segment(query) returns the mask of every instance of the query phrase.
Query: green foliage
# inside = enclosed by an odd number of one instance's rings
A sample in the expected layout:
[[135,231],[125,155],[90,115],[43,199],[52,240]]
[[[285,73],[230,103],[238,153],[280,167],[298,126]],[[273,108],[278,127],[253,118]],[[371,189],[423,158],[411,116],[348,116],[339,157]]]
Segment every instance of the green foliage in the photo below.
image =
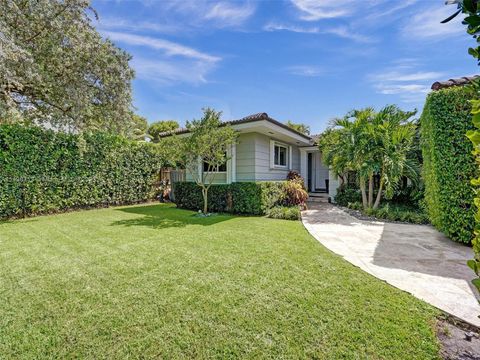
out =
[[155,180],[161,165],[161,159],[155,145],[130,141],[120,137],[101,133],[84,134],[80,136],[47,130],[36,127],[26,127],[19,125],[0,125],[0,167],[1,171],[0,186],[0,218],[64,211],[70,209],[139,202],[151,199],[155,196]]
[[298,132],[302,133],[306,135],[310,135],[310,128],[308,125],[301,123],[295,123],[289,120],[286,123],[287,126]]
[[453,87],[429,93],[420,121],[423,159],[423,176],[425,184],[425,201],[428,215],[432,224],[453,240],[465,243],[471,243],[474,224],[474,191],[469,181],[478,175],[477,167],[471,154],[473,149],[472,145],[465,136],[466,132],[473,129],[470,112],[471,108],[469,101],[473,95],[472,90],[465,87]]
[[360,190],[357,188],[344,185],[343,185],[338,188],[337,193],[335,197],[335,201],[338,205],[347,207],[351,203],[361,202],[362,200],[362,196]]
[[374,217],[378,219],[382,219],[392,221],[396,221],[412,223],[417,224],[429,224],[428,216],[420,209],[398,204],[388,203],[385,204],[376,209],[371,208],[363,209],[362,203],[358,201],[356,202],[352,202],[348,204],[348,208],[361,211],[366,215]]
[[89,130],[100,130],[126,135],[132,126],[131,109],[131,81],[135,74],[129,65],[130,55],[117,47],[111,41],[103,39],[92,24],[92,18],[97,16],[87,0],[16,1],[0,0],[0,122],[13,121],[42,122],[60,129],[73,129],[78,132]]
[[[214,184],[210,187],[208,201],[208,207],[211,211],[222,212],[228,212],[240,214],[246,214],[261,215],[265,214],[267,210],[277,205],[284,204],[285,196],[285,182],[239,182],[230,184]],[[203,208],[203,198],[201,188],[192,182],[180,182],[174,184],[175,192],[175,201],[178,207],[193,210],[199,210]]]
[[[202,209],[204,213],[208,213],[208,191],[215,181],[216,171],[219,167],[226,163],[229,159],[227,155],[229,147],[236,142],[237,134],[230,125],[222,124],[220,118],[222,113],[206,107],[202,119],[187,122],[186,126],[189,131],[188,136],[178,138],[176,147],[178,158],[177,162],[186,168],[196,183],[201,189],[204,202]],[[207,171],[203,171],[205,163],[207,167]]]
[[158,142],[160,138],[160,134],[164,132],[166,132],[174,130],[180,127],[178,122],[174,120],[161,120],[163,121],[158,121],[151,124],[148,128],[148,135],[151,137],[154,142]]
[[305,189],[303,179],[298,180],[287,181],[285,185],[285,193],[286,191],[285,201],[286,205],[292,206],[297,205],[304,205],[308,197],[308,193]]
[[131,128],[129,136],[135,140],[142,141],[143,141],[147,138],[149,138],[149,136],[147,132],[148,128],[148,122],[146,118],[136,114],[132,114],[132,128]]
[[[416,131],[416,123],[408,121],[416,112],[404,112],[394,105],[389,105],[377,112],[372,108],[351,111],[342,118],[334,120],[333,125],[321,138],[319,146],[324,156],[324,162],[345,180],[347,173],[353,171],[357,173],[364,208],[378,208],[383,195],[389,200],[399,187],[401,180],[405,175],[415,181],[418,174],[413,148]],[[374,203],[374,176],[380,177],[380,183],[375,202]],[[367,196],[367,181],[369,186]]]
[[[474,236],[472,242],[475,254],[474,259],[470,260],[468,264],[477,275],[477,279],[473,280],[473,282],[480,292],[480,170],[476,178],[472,180],[472,183],[475,187],[475,197],[474,202],[476,206]],[[468,132],[467,135],[474,147],[473,153],[478,168],[480,168],[480,99],[476,99],[471,101],[472,106],[473,122],[475,129]]]
[[272,208],[267,210],[265,215],[269,218],[289,220],[300,220],[301,216],[300,208],[297,206],[276,206]]

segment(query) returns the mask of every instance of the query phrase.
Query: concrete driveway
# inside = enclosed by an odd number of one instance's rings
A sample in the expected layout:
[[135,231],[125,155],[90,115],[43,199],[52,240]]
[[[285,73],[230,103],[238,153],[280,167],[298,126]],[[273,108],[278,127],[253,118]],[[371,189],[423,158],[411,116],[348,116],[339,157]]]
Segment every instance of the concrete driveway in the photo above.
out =
[[358,220],[336,206],[326,203],[311,203],[308,210],[302,212],[302,220],[305,227],[321,244],[363,270],[380,279],[421,299],[446,312],[456,316],[473,325],[480,326],[480,306],[478,300],[480,296],[470,281],[474,278],[474,273],[466,266],[466,261],[474,256],[472,249],[466,246],[452,242],[432,227],[425,225],[398,224]]

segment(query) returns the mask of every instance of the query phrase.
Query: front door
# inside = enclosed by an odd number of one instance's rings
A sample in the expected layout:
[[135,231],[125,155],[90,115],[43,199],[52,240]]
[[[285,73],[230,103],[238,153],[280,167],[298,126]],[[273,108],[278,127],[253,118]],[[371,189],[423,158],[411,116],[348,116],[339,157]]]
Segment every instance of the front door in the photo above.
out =
[[310,193],[312,191],[313,187],[313,178],[312,174],[313,174],[312,168],[313,164],[313,158],[312,153],[308,153],[307,170],[307,189]]

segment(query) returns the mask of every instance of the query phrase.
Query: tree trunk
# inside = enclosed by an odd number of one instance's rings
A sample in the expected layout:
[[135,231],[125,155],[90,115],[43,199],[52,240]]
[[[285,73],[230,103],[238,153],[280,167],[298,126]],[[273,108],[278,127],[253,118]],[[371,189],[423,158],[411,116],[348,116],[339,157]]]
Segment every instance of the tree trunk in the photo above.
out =
[[367,203],[366,188],[365,179],[362,177],[360,177],[360,186],[362,197],[362,198],[363,207],[366,209],[368,205]]
[[206,215],[208,211],[208,188],[202,188],[202,193],[204,202],[203,213]]
[[378,192],[373,209],[377,209],[380,203],[381,198],[382,194],[383,186],[383,180],[381,177],[380,184]]
[[374,188],[373,179],[373,174],[370,174],[369,178],[369,182],[368,199],[368,207],[372,207],[373,201],[373,186]]

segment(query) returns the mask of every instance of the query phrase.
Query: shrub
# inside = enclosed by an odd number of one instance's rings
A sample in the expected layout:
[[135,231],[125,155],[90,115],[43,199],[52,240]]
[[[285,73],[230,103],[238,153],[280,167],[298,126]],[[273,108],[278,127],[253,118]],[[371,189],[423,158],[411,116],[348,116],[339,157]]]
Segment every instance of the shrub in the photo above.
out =
[[298,206],[284,207],[286,206],[276,206],[266,211],[266,217],[277,219],[294,220],[298,220],[301,218],[301,214],[300,210]]
[[36,127],[26,127],[19,125],[0,125],[0,218],[64,211],[70,209],[132,203],[153,199],[155,195],[155,184],[158,172],[161,166],[155,145],[130,141],[120,137],[101,133],[86,134],[82,136],[46,130]]
[[308,194],[303,185],[303,180],[298,181],[293,180],[291,181],[287,181],[285,185],[285,204],[288,206],[293,206],[304,205],[308,198]]
[[388,203],[382,206],[377,209],[369,208],[364,210],[362,203],[358,202],[349,203],[348,207],[354,210],[358,210],[367,215],[379,219],[383,219],[391,221],[397,221],[413,223],[418,224],[428,224],[429,222],[428,217],[422,210],[403,205]]
[[337,193],[335,197],[335,201],[338,205],[347,207],[349,203],[361,202],[362,200],[361,193],[359,189],[351,186],[347,186],[343,185],[338,188]]
[[[215,184],[210,187],[208,202],[210,211],[221,212],[229,212],[243,214],[263,215],[269,209],[284,202],[285,194],[285,182],[239,182],[230,184]],[[190,182],[180,182],[175,184],[175,201],[178,207],[194,210],[202,209],[203,205],[203,200],[200,187],[196,183]]]
[[465,135],[467,131],[473,129],[470,112],[471,108],[469,100],[474,96],[468,87],[453,87],[429,93],[420,122],[421,130],[422,153],[424,161],[423,174],[425,185],[425,202],[428,215],[433,225],[453,240],[469,244],[472,239],[474,223],[474,191],[469,179],[475,178],[478,173],[472,154],[473,147]]

